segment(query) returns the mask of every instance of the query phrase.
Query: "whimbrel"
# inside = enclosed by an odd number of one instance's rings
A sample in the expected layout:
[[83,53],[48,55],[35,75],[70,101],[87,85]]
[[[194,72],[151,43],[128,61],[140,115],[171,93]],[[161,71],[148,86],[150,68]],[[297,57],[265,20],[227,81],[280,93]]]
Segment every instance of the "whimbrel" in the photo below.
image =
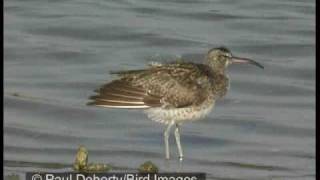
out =
[[96,91],[98,95],[90,97],[92,101],[87,104],[103,107],[112,108],[139,109],[143,109],[150,119],[166,125],[164,133],[165,155],[166,159],[170,159],[169,142],[170,129],[175,126],[174,134],[179,155],[179,159],[183,160],[183,150],[180,141],[180,125],[185,122],[198,120],[206,116],[213,108],[216,101],[226,95],[229,85],[229,79],[226,73],[227,65],[234,64],[253,64],[263,69],[262,65],[250,59],[236,57],[225,47],[209,49],[204,64],[180,61],[161,64],[162,63],[152,64],[145,69],[114,72],[112,73],[118,75],[118,79],[112,81],[104,85]]

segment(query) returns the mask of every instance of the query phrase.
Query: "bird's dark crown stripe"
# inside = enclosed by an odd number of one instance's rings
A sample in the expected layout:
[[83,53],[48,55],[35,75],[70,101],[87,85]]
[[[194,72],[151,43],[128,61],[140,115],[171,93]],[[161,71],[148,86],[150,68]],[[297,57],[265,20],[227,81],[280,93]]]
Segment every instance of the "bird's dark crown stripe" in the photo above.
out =
[[230,53],[230,50],[224,46],[220,46],[222,47],[214,48],[210,49],[208,52],[208,54],[212,52],[213,50],[217,50],[218,49],[224,52]]

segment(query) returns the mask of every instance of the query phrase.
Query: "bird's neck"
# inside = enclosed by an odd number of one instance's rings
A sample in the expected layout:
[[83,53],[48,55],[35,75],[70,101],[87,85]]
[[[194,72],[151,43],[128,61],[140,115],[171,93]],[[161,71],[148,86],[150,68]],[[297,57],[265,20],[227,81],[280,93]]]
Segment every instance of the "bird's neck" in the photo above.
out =
[[229,88],[229,79],[227,73],[224,71],[226,70],[216,69],[213,72],[213,79],[214,85],[212,87],[213,94],[218,98],[221,98],[225,96]]
[[226,70],[226,67],[222,64],[216,62],[218,61],[214,60],[210,60],[208,57],[206,60],[206,64],[209,66],[212,71],[218,74],[224,75]]
[[209,64],[209,66],[215,74],[225,75],[226,73],[226,69],[227,68],[218,66],[215,64]]

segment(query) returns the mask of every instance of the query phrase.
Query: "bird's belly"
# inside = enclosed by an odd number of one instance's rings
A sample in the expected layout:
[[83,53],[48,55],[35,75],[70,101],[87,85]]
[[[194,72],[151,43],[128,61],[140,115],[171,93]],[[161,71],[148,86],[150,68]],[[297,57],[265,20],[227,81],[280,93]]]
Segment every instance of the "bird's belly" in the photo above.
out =
[[199,106],[194,106],[182,108],[174,108],[170,109],[158,108],[152,108],[145,110],[145,111],[150,119],[154,121],[166,124],[169,124],[170,122],[179,123],[190,121],[198,120],[205,117],[213,108],[214,107],[214,103],[210,102],[212,103],[205,103]]

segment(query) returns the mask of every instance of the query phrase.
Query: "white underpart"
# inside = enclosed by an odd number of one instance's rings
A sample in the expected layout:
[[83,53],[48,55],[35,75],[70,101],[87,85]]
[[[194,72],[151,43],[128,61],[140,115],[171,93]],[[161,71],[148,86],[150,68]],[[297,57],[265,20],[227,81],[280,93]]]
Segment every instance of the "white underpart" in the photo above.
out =
[[214,102],[210,102],[212,103],[205,103],[202,105],[194,107],[193,105],[192,107],[178,108],[167,109],[161,108],[152,108],[145,110],[145,111],[150,119],[157,122],[165,124],[168,124],[173,121],[176,123],[182,123],[188,121],[193,121],[201,119],[205,117],[212,110],[214,106]]

